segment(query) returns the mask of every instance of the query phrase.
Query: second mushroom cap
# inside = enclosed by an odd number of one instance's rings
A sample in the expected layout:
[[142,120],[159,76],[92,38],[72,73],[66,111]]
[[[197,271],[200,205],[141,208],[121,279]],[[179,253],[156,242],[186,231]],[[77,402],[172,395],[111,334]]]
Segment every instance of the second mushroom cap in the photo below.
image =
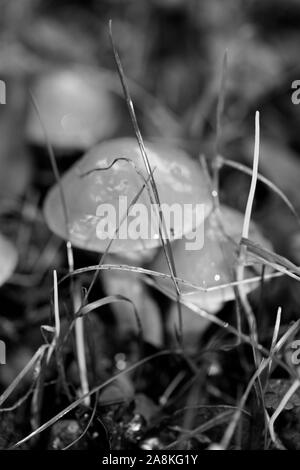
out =
[[[241,238],[243,223],[243,214],[229,207],[221,206],[221,214],[214,210],[205,220],[203,226],[198,226],[197,232],[202,231],[203,245],[199,250],[186,250],[186,239],[175,241],[173,245],[173,253],[178,277],[192,284],[206,289],[215,288],[207,293],[185,284],[181,284],[181,292],[186,295],[185,299],[209,310],[215,310],[209,307],[210,300],[214,304],[234,299],[235,295],[232,286],[222,287],[235,281],[238,256],[238,244]],[[263,248],[271,249],[271,243],[264,238],[256,223],[251,222],[250,227],[249,239],[260,244]],[[161,252],[150,266],[155,271],[170,274],[164,257]],[[245,261],[247,265],[246,274],[247,278],[259,276],[259,271],[255,271],[254,260],[249,258]],[[173,288],[172,280],[159,280],[160,284],[168,290]],[[248,291],[256,287],[258,283],[253,283],[246,286]]]

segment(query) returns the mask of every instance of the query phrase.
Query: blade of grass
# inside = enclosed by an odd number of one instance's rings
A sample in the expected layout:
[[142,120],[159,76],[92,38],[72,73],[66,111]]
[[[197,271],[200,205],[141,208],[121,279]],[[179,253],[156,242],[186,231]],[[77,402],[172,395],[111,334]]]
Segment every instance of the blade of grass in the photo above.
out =
[[[298,224],[300,225],[300,218],[295,208],[292,203],[289,199],[280,188],[279,188],[272,182],[267,178],[259,173],[257,175],[257,179],[268,187],[279,197],[280,197],[294,216]],[[219,167],[223,165],[233,168],[250,176],[252,176],[252,169],[248,168],[247,166],[242,164],[223,157],[220,155],[218,155],[217,160]]]
[[245,408],[246,402],[251,391],[263,370],[268,366],[270,359],[263,359],[260,365],[257,369],[249,382],[247,387],[240,401],[236,411],[233,416],[233,417],[226,430],[220,443],[220,447],[225,450],[227,449],[230,443],[235,431],[236,427],[238,423],[243,409]]
[[96,414],[98,401],[98,392],[96,395],[95,403],[94,403],[92,412],[91,417],[90,417],[86,426],[80,435],[69,444],[62,449],[60,450],[67,450],[71,448],[79,442],[86,434],[91,426],[93,421]]
[[[172,280],[171,276],[172,275],[155,271],[145,268],[139,267],[123,264],[104,264],[100,265],[93,265],[86,267],[77,269],[72,272],[65,275],[59,280],[58,285],[69,279],[70,276],[76,276],[84,274],[91,271],[112,270],[119,270],[138,273],[164,279]],[[235,281],[217,286],[206,288],[202,286],[195,284],[178,277],[176,277],[177,282],[195,290],[203,292],[211,292],[224,289],[228,287],[233,287],[238,285],[239,283],[244,285],[253,283],[255,284],[261,280],[261,276],[255,276],[255,277],[243,279],[242,281]],[[277,277],[281,277],[284,273],[279,272],[277,273],[272,273],[265,275],[265,279],[272,279]],[[189,293],[191,294],[184,294],[185,299],[194,292]],[[166,289],[162,288],[163,293],[169,291]]]
[[[241,239],[248,238],[252,211],[257,183],[258,168],[259,162],[260,140],[260,116],[259,111],[256,111],[255,116],[255,134],[254,151],[252,175],[248,198],[245,211],[244,220]],[[258,336],[256,320],[247,296],[246,290],[244,288],[243,284],[238,284],[237,288],[238,298],[242,305],[247,319],[250,335],[251,340],[252,338],[252,350],[255,365],[257,369],[261,359],[255,347],[258,342]],[[236,275],[238,281],[243,280],[244,276],[245,262],[247,254],[247,248],[242,244],[240,244]],[[257,377],[258,383],[257,398],[261,400],[264,411],[264,417],[266,421],[266,412],[264,404],[264,397],[263,390],[260,379],[260,376]]]
[[47,355],[47,362],[51,361],[50,360],[60,335],[60,317],[59,310],[58,295],[57,274],[56,270],[53,270],[53,302],[54,318],[55,322],[54,335],[53,339],[49,347]]
[[[280,326],[281,320],[282,308],[280,307],[278,307],[274,328],[271,346],[270,350],[271,356],[273,356],[278,337],[279,333]],[[268,370],[268,374],[265,387],[268,385],[268,382],[271,371],[272,365],[272,361],[271,359]]]
[[[134,97],[135,102],[140,103],[141,110],[146,118],[147,118],[151,121],[153,126],[158,130],[163,137],[174,138],[182,133],[182,128],[178,120],[178,117],[167,108],[154,96],[148,92],[141,86],[131,78],[126,78]],[[106,82],[111,91],[119,96],[123,97],[122,91],[120,91],[119,84],[119,80],[112,71],[103,68],[99,68],[102,75],[106,77]],[[162,130],[161,122],[165,126]]]
[[[255,193],[257,180],[259,157],[260,133],[259,112],[257,111],[255,115],[255,141],[254,148],[253,169],[251,183],[244,217],[244,221],[242,231],[242,238],[248,238],[251,216]],[[250,334],[255,344],[258,340],[256,321],[250,305],[248,301],[246,292],[242,284],[238,284],[238,294],[246,315],[249,327]],[[247,251],[245,245],[240,245],[240,248],[236,274],[238,282],[244,279],[244,268]],[[253,348],[254,358],[257,367],[259,361],[254,348]]]
[[275,422],[281,413],[285,408],[287,404],[291,398],[296,392],[300,386],[300,380],[296,379],[291,386],[282,399],[280,403],[275,411],[271,417],[269,421],[269,430],[272,441],[275,443],[277,442],[274,426]]
[[183,436],[182,436],[170,444],[164,447],[164,450],[170,450],[174,447],[185,442],[185,441],[194,437],[198,434],[204,433],[204,432],[209,430],[223,423],[233,414],[233,410],[227,410],[223,412],[216,416],[192,430],[186,430]]
[[120,295],[111,295],[97,300],[88,304],[82,304],[78,310],[76,314],[75,318],[71,323],[63,338],[61,338],[60,343],[56,349],[59,353],[62,350],[73,328],[77,318],[81,318],[87,315],[93,311],[106,305],[116,302],[126,302],[130,303],[133,309],[133,313],[137,322],[138,336],[140,344],[140,348],[142,351],[143,340],[144,342],[142,324],[137,310],[132,300],[124,296]]
[[12,382],[0,396],[0,406],[4,403],[13,392],[27,374],[35,365],[40,358],[44,355],[49,346],[47,345],[42,345],[35,353],[30,360],[22,370],[16,377]]
[[218,155],[220,153],[221,141],[222,137],[223,119],[225,102],[226,88],[226,84],[228,64],[228,49],[226,49],[224,54],[222,66],[221,80],[218,98],[216,116],[216,134],[215,151],[215,155]]
[[265,264],[270,266],[279,271],[294,278],[295,279],[300,280],[300,268],[292,262],[286,258],[282,256],[270,251],[263,248],[258,244],[248,239],[242,238],[241,244],[246,246],[248,252],[249,252]]
[[77,316],[83,316],[87,315],[91,312],[100,307],[116,302],[125,302],[130,303],[133,309],[133,313],[136,319],[137,325],[139,332],[139,336],[143,339],[143,334],[142,325],[139,316],[138,312],[132,300],[124,296],[120,295],[111,295],[85,305],[81,307],[81,309],[77,312]]
[[46,370],[47,363],[47,359],[46,354],[42,354],[39,358],[35,366],[34,374],[35,374],[37,378],[32,397],[30,411],[30,421],[32,429],[37,429],[40,424],[42,406],[44,390],[44,385]]
[[145,147],[144,143],[137,120],[133,103],[130,94],[122,64],[114,42],[112,30],[112,22],[110,19],[109,26],[109,34],[117,68],[124,94],[134,131],[140,150],[147,173],[150,179],[150,182],[158,211],[159,231],[160,238],[166,258],[169,270],[171,274],[177,297],[177,301],[179,322],[180,341],[182,345],[182,315],[180,301],[180,290],[176,279],[176,272],[175,263],[170,242],[168,237],[162,210],[161,207],[160,200],[157,188]]
[[[32,103],[37,114],[44,136],[52,169],[59,191],[65,223],[65,235],[69,272],[74,271],[74,260],[72,246],[70,239],[70,231],[68,210],[67,205],[55,156],[52,146],[48,137],[48,134],[41,115],[37,101],[32,92],[29,91]],[[76,350],[78,362],[79,375],[80,377],[82,391],[87,391],[88,383],[85,352],[84,337],[84,333],[82,319],[79,319],[76,327],[75,325]],[[73,280],[71,280],[70,293],[73,303],[73,308],[76,309],[76,301],[77,297],[75,291],[75,286],[73,286]],[[88,398],[86,403],[88,406]]]

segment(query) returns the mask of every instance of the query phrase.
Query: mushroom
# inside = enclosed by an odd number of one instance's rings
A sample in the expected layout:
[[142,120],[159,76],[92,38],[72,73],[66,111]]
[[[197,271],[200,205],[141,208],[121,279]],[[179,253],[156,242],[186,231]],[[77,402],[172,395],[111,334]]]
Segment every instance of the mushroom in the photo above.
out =
[[[150,198],[145,183],[147,175],[137,141],[132,138],[121,138],[102,143],[93,148],[62,177],[61,182],[64,192],[69,219],[69,237],[75,247],[100,253],[104,253],[111,239],[114,239],[108,251],[114,263],[126,262],[138,266],[151,259],[161,243],[157,217],[153,216]],[[200,224],[211,209],[212,204],[205,178],[199,166],[183,151],[164,145],[146,142],[146,150],[158,191],[166,225],[166,230],[171,240],[179,238],[192,231],[195,226]],[[146,293],[145,287],[140,281],[138,274],[123,272],[102,272],[102,279],[107,293],[112,295],[121,293],[132,298],[140,310],[145,333],[150,331],[146,324],[154,322],[155,306]],[[44,205],[45,218],[50,229],[64,239],[66,231],[59,189],[56,184],[49,192]],[[113,307],[120,325],[132,324],[132,311],[124,304],[114,303]],[[168,217],[167,210],[173,207],[179,212],[185,207],[189,209],[184,217]],[[149,229],[148,238],[144,238],[135,225],[139,217],[139,229]],[[127,221],[123,236],[119,236],[126,219]],[[148,305],[149,315],[145,313],[145,300]],[[119,221],[121,222],[118,234],[114,240]],[[140,213],[130,214],[137,208],[141,209]],[[203,211],[194,210],[197,204]],[[105,210],[111,208],[112,212],[108,211],[105,218]],[[132,200],[136,203],[131,207]]]
[[[132,201],[142,192],[131,210],[138,209],[134,217],[129,213],[127,224],[121,223],[122,235],[116,237],[110,249],[110,253],[120,253],[124,257],[137,252],[140,260],[148,250],[161,246],[158,223],[152,213],[153,208],[146,188],[141,192],[147,179],[147,175],[137,141],[132,138],[121,138],[101,143],[93,148],[64,174],[61,180],[68,210],[70,240],[74,246],[87,250],[103,253],[107,247],[109,235],[114,235],[120,221],[124,219]],[[212,207],[211,199],[206,181],[199,166],[183,151],[164,145],[146,142],[147,153],[155,180],[170,239],[177,239],[190,232],[201,223]],[[66,229],[58,184],[49,191],[44,207],[46,220],[51,230],[64,239]],[[168,213],[172,208],[177,212],[173,222]],[[138,234],[138,229],[147,231],[148,238]],[[184,208],[188,209],[184,213],[179,211]],[[127,226],[124,232],[122,225]],[[134,225],[138,221],[139,228]],[[201,206],[201,210],[195,210]]]
[[17,252],[13,245],[4,236],[0,234],[0,286],[2,286],[11,276],[16,266],[18,258]]
[[[202,291],[185,284],[180,285],[183,300],[196,305],[209,313],[217,313],[225,303],[236,298],[233,286],[229,284],[236,280],[235,271],[238,258],[238,244],[241,237],[243,222],[243,214],[233,209],[223,205],[220,212],[216,209],[205,219],[203,226],[198,227],[196,231],[203,231],[203,247],[198,250],[187,250],[185,237],[175,242],[172,247],[176,266],[178,278],[182,279],[205,289],[215,288],[207,291]],[[197,335],[208,326],[209,321],[192,312],[190,309],[183,307],[183,327],[187,339]],[[249,238],[267,249],[271,249],[270,243],[263,236],[255,223],[251,221]],[[158,272],[169,273],[164,257],[160,252],[151,265],[151,269]],[[247,256],[245,275],[249,279],[260,275],[255,271],[254,260]],[[176,321],[176,309],[173,302],[168,317],[168,329],[173,331]],[[169,280],[163,279],[158,281],[166,294],[172,297],[172,285]],[[244,285],[248,293],[257,287],[258,282],[249,282]]]
[[[50,141],[55,148],[62,153],[69,153],[76,150],[85,150],[103,139],[112,136],[118,124],[118,115],[112,94],[108,91],[107,78],[94,68],[79,66],[72,67],[47,71],[37,78],[33,88],[33,94],[37,102],[42,120]],[[38,146],[45,146],[45,136],[37,113],[32,106],[29,114],[26,128],[28,141]]]

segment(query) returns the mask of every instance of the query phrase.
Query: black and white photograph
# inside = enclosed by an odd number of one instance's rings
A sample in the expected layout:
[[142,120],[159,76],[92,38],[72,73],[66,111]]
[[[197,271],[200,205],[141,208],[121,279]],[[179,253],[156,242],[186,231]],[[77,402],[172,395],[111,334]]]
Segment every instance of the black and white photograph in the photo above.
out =
[[[0,451],[20,451],[1,455],[30,455],[35,462],[46,463],[40,451],[84,451],[83,465],[93,458],[96,465],[118,465],[133,468],[143,464],[204,466],[203,455],[209,460],[212,451],[300,451],[300,0],[0,0]],[[58,461],[74,452],[51,453]]]

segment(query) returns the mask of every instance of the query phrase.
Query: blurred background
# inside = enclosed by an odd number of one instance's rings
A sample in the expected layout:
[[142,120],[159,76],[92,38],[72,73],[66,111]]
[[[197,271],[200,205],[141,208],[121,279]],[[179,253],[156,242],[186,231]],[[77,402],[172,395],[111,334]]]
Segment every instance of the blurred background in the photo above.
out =
[[[44,123],[58,155],[58,164],[62,170],[84,153],[87,146],[110,137],[132,134],[131,124],[125,105],[116,69],[108,32],[108,20],[113,19],[113,32],[137,111],[140,125],[145,138],[164,139],[183,147],[196,159],[202,152],[209,158],[215,154],[216,126],[216,110],[222,75],[224,53],[228,51],[228,66],[225,74],[226,92],[221,134],[218,151],[226,157],[250,165],[252,158],[254,113],[257,108],[261,111],[262,141],[261,171],[286,192],[296,206],[298,202],[299,148],[299,108],[291,103],[291,84],[299,75],[299,62],[298,57],[300,6],[296,0],[279,1],[229,0],[225,4],[220,0],[145,0],[75,1],[1,0],[0,75],[6,86],[6,105],[0,106],[0,192],[2,201],[10,197],[17,198],[36,190],[47,189],[53,180],[49,163],[45,150],[45,142],[28,93],[31,88],[44,113],[44,107],[50,116]],[[51,138],[51,114],[59,101],[55,102],[55,86],[58,94],[72,83],[74,94],[83,94],[83,101],[90,99],[83,113],[91,106],[91,117],[97,116],[99,129],[73,143],[73,146]],[[221,181],[224,201],[244,209],[248,178],[234,171],[234,185],[231,184],[232,172],[225,171]],[[97,69],[102,86],[97,89],[103,109],[95,114],[91,103],[95,92],[81,88],[79,83],[74,83],[71,72],[51,81],[51,77],[80,66],[80,73],[92,75]],[[278,222],[273,213],[281,210],[276,201],[268,201],[268,209],[262,219],[271,218],[270,224]],[[271,196],[260,186],[258,192],[259,203],[257,209],[264,211],[265,199]],[[287,252],[289,245],[280,231],[274,245]],[[64,126],[77,126],[65,117]],[[285,224],[279,230],[291,230]],[[270,226],[270,236],[277,236]]]
[[[261,113],[261,152],[260,171],[289,196],[296,209],[300,210],[300,107],[291,102],[291,83],[300,77],[299,47],[300,43],[300,3],[296,0],[151,0],[0,0],[0,78],[6,86],[6,104],[0,104],[0,231],[17,246],[19,257],[18,268],[8,284],[0,289],[0,336],[8,341],[11,358],[9,367],[1,370],[1,384],[7,385],[41,342],[39,326],[49,315],[49,268],[55,266],[63,272],[64,256],[58,248],[61,242],[51,235],[43,220],[41,207],[44,196],[54,182],[44,134],[32,102],[30,90],[35,98],[55,153],[60,171],[65,171],[92,145],[108,138],[133,134],[116,69],[107,24],[112,20],[114,39],[122,61],[143,136],[148,139],[163,140],[185,149],[195,160],[203,153],[209,161],[216,155],[216,112],[222,77],[225,81],[225,101],[217,152],[235,162],[252,166],[254,135],[254,115],[257,108]],[[275,251],[300,264],[300,231],[296,221],[279,197],[262,183],[258,183],[253,216],[273,245]],[[300,290],[297,282],[282,278],[273,282],[265,297],[265,312],[272,312],[271,324],[278,305],[282,305],[286,322],[297,319],[300,305]],[[220,200],[244,213],[249,187],[249,175],[224,166],[220,173]],[[72,121],[71,113],[63,116],[62,125],[68,136],[65,141],[54,122],[64,95],[64,89],[70,110],[77,106],[81,114],[80,122]],[[106,355],[112,344],[100,328],[101,346]],[[87,265],[90,259],[79,253],[78,264]],[[268,313],[258,321],[268,325]],[[227,68],[222,64],[227,49]]]

